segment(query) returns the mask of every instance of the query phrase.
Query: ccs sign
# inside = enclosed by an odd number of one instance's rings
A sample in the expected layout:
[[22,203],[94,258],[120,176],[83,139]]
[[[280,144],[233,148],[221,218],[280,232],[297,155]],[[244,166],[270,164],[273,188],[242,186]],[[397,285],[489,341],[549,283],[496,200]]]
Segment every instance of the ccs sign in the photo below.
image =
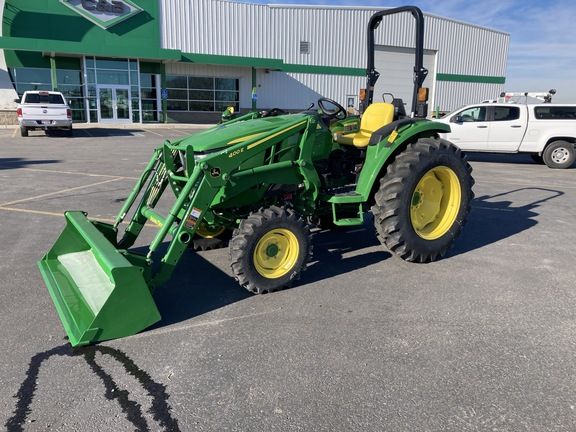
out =
[[120,15],[125,12],[125,5],[122,1],[114,0],[109,2],[105,0],[81,0],[81,5],[84,10],[88,11],[107,12],[113,14]]
[[142,8],[129,0],[61,0],[59,1],[80,15],[102,28],[107,29],[141,12]]

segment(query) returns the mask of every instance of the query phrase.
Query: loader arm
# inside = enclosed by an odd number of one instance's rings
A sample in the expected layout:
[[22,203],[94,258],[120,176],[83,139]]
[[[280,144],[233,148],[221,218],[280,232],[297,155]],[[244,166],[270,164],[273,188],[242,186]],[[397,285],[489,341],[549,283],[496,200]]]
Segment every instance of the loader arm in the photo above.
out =
[[[126,248],[132,245],[148,220],[160,227],[151,244],[146,258],[153,270],[149,285],[154,288],[164,284],[169,278],[198,227],[205,217],[209,216],[216,197],[228,188],[237,194],[269,179],[274,171],[274,181],[291,184],[305,183],[306,192],[315,200],[321,182],[313,168],[310,150],[302,150],[297,161],[270,162],[266,165],[242,170],[243,165],[257,154],[267,151],[290,135],[301,134],[300,141],[308,139],[308,129],[317,127],[315,119],[310,116],[295,116],[295,119],[268,133],[227,147],[197,161],[193,159],[194,147],[187,145],[166,143],[156,151],[149,165],[155,173],[147,184],[145,171],[117,217],[115,226],[118,227],[135,202],[137,196],[142,195],[123,238],[119,243],[119,247]],[[156,203],[169,184],[177,198],[166,216],[155,210]],[[169,234],[172,238],[164,255],[156,258],[159,247]],[[312,146],[299,145],[299,149],[308,149]],[[184,155],[185,163],[181,162],[180,155]],[[157,260],[158,265],[151,266]]]

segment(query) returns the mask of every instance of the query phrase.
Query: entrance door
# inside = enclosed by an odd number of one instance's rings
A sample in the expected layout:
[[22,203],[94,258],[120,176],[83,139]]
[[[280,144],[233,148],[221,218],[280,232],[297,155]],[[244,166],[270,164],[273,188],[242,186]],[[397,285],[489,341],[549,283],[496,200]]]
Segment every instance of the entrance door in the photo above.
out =
[[98,102],[99,122],[131,122],[130,89],[128,86],[98,86]]

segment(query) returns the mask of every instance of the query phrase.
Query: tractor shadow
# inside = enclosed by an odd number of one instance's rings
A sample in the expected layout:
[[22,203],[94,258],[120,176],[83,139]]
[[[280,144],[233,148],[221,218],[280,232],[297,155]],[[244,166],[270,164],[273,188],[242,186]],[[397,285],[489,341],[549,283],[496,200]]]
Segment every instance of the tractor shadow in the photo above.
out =
[[[534,218],[539,215],[535,210],[550,201],[563,196],[564,192],[551,189],[530,187],[516,189],[493,195],[484,195],[474,199],[468,221],[463,229],[462,234],[456,241],[455,246],[447,253],[447,258],[469,252],[497,242],[534,227],[538,223]],[[514,206],[514,200],[494,201],[500,198],[523,192],[542,192],[545,197],[521,206]]]
[[[254,296],[239,285],[231,275],[225,259],[225,270],[212,263],[211,259],[215,258],[222,263],[222,257],[227,255],[227,248],[203,253],[186,252],[176,268],[170,281],[158,289],[154,294],[154,299],[162,317],[161,321],[152,326],[148,330],[160,328],[181,322]],[[389,258],[390,254],[383,250],[371,251],[343,258],[344,254],[379,245],[370,218],[364,226],[351,229],[340,229],[333,231],[314,231],[313,236],[313,256],[307,270],[295,285],[305,285],[346,273],[365,267]],[[136,252],[145,252],[147,248],[136,248]],[[164,243],[163,248],[168,246]]]
[[[210,260],[210,256],[219,251],[212,251],[202,254],[188,251],[182,258],[169,281],[163,286],[157,289],[154,294],[154,299],[162,317],[161,321],[148,329],[154,329],[178,323],[243,300],[253,296],[249,292],[239,286],[232,276],[213,264]],[[220,253],[227,253],[227,249],[222,249]]]
[[[337,228],[333,230],[325,230],[316,232],[313,237],[313,254],[311,262],[299,281],[300,285],[313,283],[357,270],[383,261],[391,257],[390,253],[383,249],[377,237],[373,223],[372,215],[367,215],[365,222],[362,226],[347,228]],[[369,248],[371,249],[363,253],[355,253]]]
[[[201,253],[188,252],[183,257],[169,282],[155,292],[154,298],[163,319],[149,329],[155,329],[185,321],[206,313],[249,298],[253,295],[241,288],[231,275],[226,258],[227,248]],[[494,195],[487,195],[476,198],[473,202],[469,220],[455,246],[448,254],[447,258],[472,251],[497,242],[529,229],[538,223],[534,218],[539,215],[535,210],[549,201],[562,196],[564,192],[542,188],[522,188]],[[325,230],[313,230],[313,255],[307,270],[295,285],[300,286],[307,285],[354,271],[386,260],[392,256],[381,245],[376,235],[371,215],[366,220],[363,226],[345,229]],[[507,201],[498,199],[515,194],[535,191],[544,194],[543,198],[520,206],[514,206],[515,201],[511,197]],[[223,263],[218,267],[213,262]],[[146,252],[144,248],[139,252]]]

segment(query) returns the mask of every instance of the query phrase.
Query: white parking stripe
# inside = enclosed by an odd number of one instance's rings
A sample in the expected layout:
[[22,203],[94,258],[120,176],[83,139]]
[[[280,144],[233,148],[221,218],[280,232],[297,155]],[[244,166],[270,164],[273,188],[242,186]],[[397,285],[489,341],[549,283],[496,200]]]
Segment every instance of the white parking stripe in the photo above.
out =
[[[138,180],[140,178],[138,177],[122,176],[90,173],[55,170],[51,170],[36,168],[14,167],[8,165],[4,165],[0,164],[0,168],[5,168],[12,169],[29,171],[34,172],[41,172],[57,174],[61,174],[78,175],[92,177],[104,177],[118,179]],[[146,163],[142,163],[145,165]]]
[[271,310],[238,316],[220,319],[206,320],[196,323],[178,326],[172,326],[165,328],[148,331],[127,337],[127,339],[137,339],[162,335],[175,332],[210,326],[216,326],[218,325],[241,320],[248,319],[270,314],[278,311],[281,309],[277,308]]
[[117,181],[122,180],[122,178],[116,178],[90,184],[71,188],[68,188],[53,192],[39,195],[13,201],[2,203],[1,202],[0,207],[3,207],[15,204],[20,203],[31,201],[37,199],[55,195],[67,192],[83,189],[100,185]]
[[164,136],[158,133],[152,131],[148,129],[144,129],[144,131],[145,131],[152,134],[162,137],[164,137]]

